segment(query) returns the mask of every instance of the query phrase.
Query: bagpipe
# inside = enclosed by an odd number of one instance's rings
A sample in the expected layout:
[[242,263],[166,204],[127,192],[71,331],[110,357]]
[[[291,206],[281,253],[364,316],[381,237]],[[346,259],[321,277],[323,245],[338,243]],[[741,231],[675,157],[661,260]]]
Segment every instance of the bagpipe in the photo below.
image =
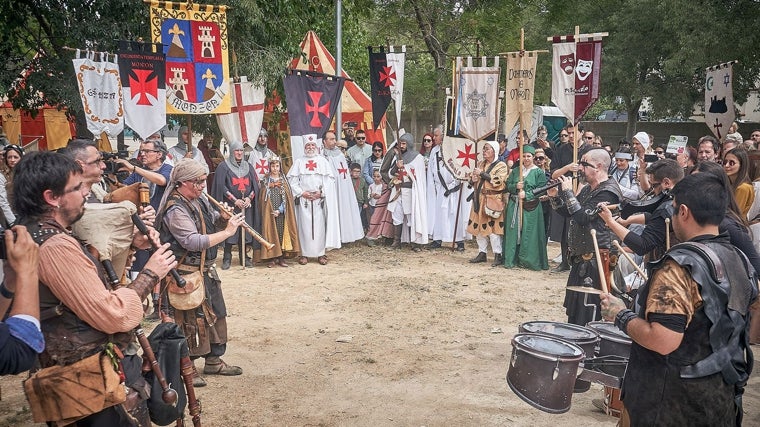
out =
[[[193,363],[189,356],[188,342],[178,326],[172,322],[165,322],[158,325],[148,337],[140,326],[133,331],[143,351],[142,373],[151,386],[151,393],[148,404],[151,419],[155,424],[166,425],[176,420],[176,426],[184,426],[184,410],[187,405],[195,427],[201,427],[201,407],[193,386]],[[135,228],[147,237],[149,230],[138,214],[138,206],[141,210],[149,204],[148,184],[136,183],[118,188],[104,197],[104,203],[94,203],[88,204],[83,217],[72,226],[73,234],[95,249],[106,273],[108,282],[114,287],[126,282],[126,270],[133,253],[131,246]],[[173,268],[170,272],[179,285],[185,281]],[[172,384],[183,384],[185,387],[172,388]],[[154,251],[157,245],[151,241]]]

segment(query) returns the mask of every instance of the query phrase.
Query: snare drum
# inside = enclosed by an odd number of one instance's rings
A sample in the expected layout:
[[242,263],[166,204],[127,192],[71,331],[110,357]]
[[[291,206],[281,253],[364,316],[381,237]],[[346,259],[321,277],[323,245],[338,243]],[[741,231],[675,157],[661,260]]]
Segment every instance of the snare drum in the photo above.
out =
[[549,413],[559,414],[569,411],[575,381],[580,372],[579,364],[584,357],[584,352],[580,347],[570,342],[544,335],[528,333],[515,335],[512,340],[512,354],[507,375],[507,382],[511,390],[522,399],[536,408]]
[[588,322],[587,327],[594,330],[599,333],[600,339],[598,349],[595,355],[599,358],[608,360],[610,363],[600,363],[598,368],[601,372],[621,378],[624,377],[627,366],[627,362],[630,356],[631,344],[631,339],[622,331],[611,322]]
[[[551,336],[571,342],[579,346],[584,351],[585,359],[594,357],[596,348],[600,340],[600,335],[595,330],[574,324],[544,321],[532,321],[519,325],[519,332],[528,333],[534,333]],[[591,383],[585,380],[577,380],[574,388],[574,392],[585,392],[590,389]]]

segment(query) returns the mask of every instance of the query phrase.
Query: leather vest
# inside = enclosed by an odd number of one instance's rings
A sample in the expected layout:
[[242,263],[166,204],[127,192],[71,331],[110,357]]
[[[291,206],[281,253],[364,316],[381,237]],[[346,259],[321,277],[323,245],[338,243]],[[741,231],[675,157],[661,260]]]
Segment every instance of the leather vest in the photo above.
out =
[[[175,205],[187,212],[192,219],[199,233],[202,231],[201,220],[205,223],[206,234],[212,234],[216,229],[214,223],[212,214],[209,206],[200,199],[197,200],[200,207],[200,213],[188,200],[177,193],[178,192],[174,192],[167,198],[165,212]],[[170,243],[170,248],[173,252],[177,260],[182,260],[181,264],[192,266],[199,266],[201,258],[201,251],[189,251],[182,247],[177,240],[171,233],[166,225],[162,222],[159,229],[161,241]],[[205,263],[207,268],[212,265],[217,256],[217,246],[215,245],[206,249],[206,256]]]
[[[571,255],[578,256],[595,252],[590,230],[595,228],[597,241],[600,248],[607,249],[611,247],[611,232],[598,214],[594,213],[589,216],[589,221],[587,225],[581,225],[571,218],[568,239],[568,247]],[[609,192],[615,195],[618,201],[621,199],[621,194],[618,184],[613,180],[609,179],[599,184],[593,191],[589,186],[583,187],[576,197],[581,206],[581,210],[583,213],[596,209],[589,201],[601,192]]]
[[[104,349],[106,344],[113,342],[122,348],[126,347],[132,339],[132,334],[122,333],[111,335],[101,332],[80,319],[56,297],[47,285],[39,281],[39,295],[41,318],[41,329],[45,338],[46,344],[44,352],[40,354],[39,360],[42,368],[57,365],[68,365],[94,354]],[[53,221],[42,223],[38,222],[26,224],[27,228],[35,242],[41,246],[50,238],[57,234],[71,234]],[[105,274],[101,265],[86,248],[80,240],[80,245],[84,254],[92,261],[98,270],[98,274],[104,287],[110,289],[105,279]],[[88,268],[88,266],[71,266],[77,268]],[[57,260],[63,263],[67,260]]]
[[[640,425],[690,425],[697,421],[706,425],[733,425],[736,421],[736,407],[740,408],[743,389],[752,370],[753,359],[748,340],[749,306],[757,294],[755,273],[742,253],[734,249],[724,234],[674,246],[661,260],[649,264],[651,278],[667,259],[671,259],[690,272],[691,276],[699,285],[703,304],[696,311],[684,333],[680,346],[669,355],[661,355],[632,342],[630,359],[623,386],[623,402]],[[645,316],[647,299],[650,290],[648,282],[639,292],[635,308],[640,318]]]

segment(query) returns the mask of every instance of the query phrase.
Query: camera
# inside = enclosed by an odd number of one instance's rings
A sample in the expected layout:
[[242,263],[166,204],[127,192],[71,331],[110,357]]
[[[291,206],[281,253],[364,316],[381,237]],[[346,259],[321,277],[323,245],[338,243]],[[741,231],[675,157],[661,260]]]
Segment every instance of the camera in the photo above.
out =
[[[7,253],[5,243],[5,228],[0,227],[0,260],[4,260],[7,259]],[[15,239],[16,234],[14,230],[13,234]]]
[[122,179],[129,175],[129,171],[119,171],[121,165],[113,161],[116,159],[127,159],[132,164],[136,166],[142,166],[137,159],[129,159],[129,152],[126,150],[121,150],[116,152],[109,152],[101,151],[100,153],[106,167],[103,173],[115,175]]
[[651,163],[655,162],[659,160],[659,157],[655,154],[645,154],[644,157],[644,161],[647,163]]

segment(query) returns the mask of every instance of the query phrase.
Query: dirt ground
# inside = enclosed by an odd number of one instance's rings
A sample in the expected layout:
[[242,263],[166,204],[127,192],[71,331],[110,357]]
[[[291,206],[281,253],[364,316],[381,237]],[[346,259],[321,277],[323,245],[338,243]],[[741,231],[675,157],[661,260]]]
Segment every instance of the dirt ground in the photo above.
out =
[[[566,275],[468,264],[467,260],[476,254],[475,244],[469,242],[465,254],[443,249],[414,253],[407,249],[397,252],[384,247],[369,248],[358,243],[327,254],[331,263],[323,267],[312,261],[309,265],[270,269],[259,265],[249,270],[236,266],[221,273],[229,312],[229,343],[226,361],[244,368],[242,377],[207,377],[208,387],[196,389],[203,405],[202,423],[207,426],[476,426],[488,425],[536,426],[614,426],[617,420],[595,410],[590,400],[602,396],[602,387],[594,384],[589,392],[574,395],[570,411],[556,416],[534,409],[511,392],[505,380],[511,349],[510,341],[520,323],[533,320],[564,321],[562,304]],[[20,385],[25,375],[1,378],[0,426],[33,426]],[[760,382],[755,373],[745,395],[745,426],[760,426]],[[558,245],[550,243],[550,258],[558,253]]]

